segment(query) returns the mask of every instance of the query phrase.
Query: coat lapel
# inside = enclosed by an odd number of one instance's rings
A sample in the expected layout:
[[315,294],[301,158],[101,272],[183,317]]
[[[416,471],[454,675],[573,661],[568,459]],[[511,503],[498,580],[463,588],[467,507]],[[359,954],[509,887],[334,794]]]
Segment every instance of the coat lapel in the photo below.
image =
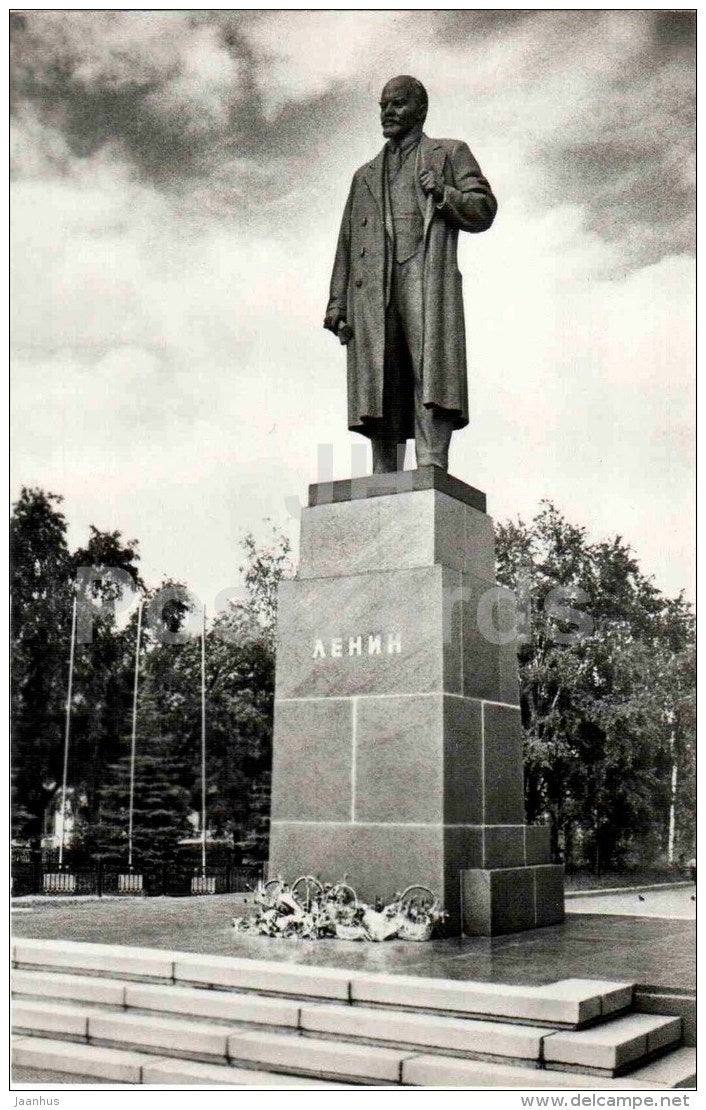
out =
[[439,177],[443,179],[443,172],[446,159],[446,152],[441,144],[423,134],[417,150],[415,182],[419,205],[424,217],[424,233],[426,239],[426,233],[433,217],[434,203],[432,196],[424,193],[419,183],[419,173],[425,169],[433,169]]
[[364,174],[364,179],[378,207],[381,216],[384,221],[383,178],[385,149],[384,146],[374,160],[368,164]]

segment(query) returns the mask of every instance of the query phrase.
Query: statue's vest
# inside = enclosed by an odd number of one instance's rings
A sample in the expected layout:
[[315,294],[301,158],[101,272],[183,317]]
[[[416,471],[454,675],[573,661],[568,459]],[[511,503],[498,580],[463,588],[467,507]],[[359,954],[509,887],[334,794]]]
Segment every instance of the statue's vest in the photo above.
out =
[[407,155],[397,173],[390,171],[388,175],[388,193],[393,226],[394,230],[395,258],[398,263],[405,262],[416,253],[422,243],[424,227],[423,215],[420,209],[415,183],[416,147]]

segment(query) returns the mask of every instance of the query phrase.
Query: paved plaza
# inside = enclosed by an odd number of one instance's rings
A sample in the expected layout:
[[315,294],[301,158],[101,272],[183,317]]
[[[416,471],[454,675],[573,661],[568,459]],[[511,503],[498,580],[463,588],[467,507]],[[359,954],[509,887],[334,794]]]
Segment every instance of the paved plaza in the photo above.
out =
[[637,889],[608,892],[588,892],[577,895],[567,892],[565,904],[566,912],[570,914],[594,914],[686,920],[696,920],[696,885],[684,883],[658,889]]
[[[370,944],[332,940],[294,941],[235,934],[231,925],[232,916],[245,912],[242,896],[225,895],[200,898],[171,899],[166,898],[107,900],[78,903],[30,903],[12,914],[14,937],[50,938],[153,947],[361,970],[515,984],[540,984],[566,977],[600,977],[689,991],[695,988],[695,921],[685,919],[586,912],[570,913],[562,925],[494,938],[445,938],[421,944],[398,941]],[[662,893],[672,898],[690,898],[690,887]],[[592,909],[604,895],[575,900]],[[636,893],[621,895],[639,907],[649,904],[640,902]]]

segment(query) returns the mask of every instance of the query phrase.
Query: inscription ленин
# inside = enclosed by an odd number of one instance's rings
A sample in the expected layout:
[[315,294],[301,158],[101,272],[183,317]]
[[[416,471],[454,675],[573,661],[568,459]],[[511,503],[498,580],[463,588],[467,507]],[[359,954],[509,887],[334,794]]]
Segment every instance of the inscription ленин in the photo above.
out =
[[323,639],[316,638],[312,654],[312,659],[335,658],[341,658],[345,656],[380,656],[384,654],[390,654],[401,653],[402,649],[401,633],[382,633],[332,638],[325,643]]

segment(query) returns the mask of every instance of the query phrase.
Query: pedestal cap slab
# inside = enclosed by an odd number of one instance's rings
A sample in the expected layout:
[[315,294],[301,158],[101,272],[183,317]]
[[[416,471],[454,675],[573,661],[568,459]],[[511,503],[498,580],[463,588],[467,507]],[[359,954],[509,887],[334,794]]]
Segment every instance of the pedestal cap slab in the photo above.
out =
[[482,512],[486,512],[486,495],[437,467],[429,466],[412,470],[378,474],[357,478],[311,484],[309,488],[309,506],[321,505],[429,489],[436,489]]
[[439,564],[492,580],[495,576],[495,554],[492,519],[478,509],[433,488],[366,499],[320,504],[302,510],[301,525],[300,562],[297,577],[306,579]]

